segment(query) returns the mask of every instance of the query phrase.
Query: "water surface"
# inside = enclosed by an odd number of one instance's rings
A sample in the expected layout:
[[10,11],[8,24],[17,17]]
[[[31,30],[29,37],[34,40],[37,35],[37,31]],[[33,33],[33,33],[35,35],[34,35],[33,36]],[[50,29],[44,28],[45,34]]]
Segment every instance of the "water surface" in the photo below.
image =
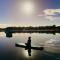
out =
[[[0,60],[60,60],[60,34],[52,35],[54,34],[37,33],[30,33],[32,34],[28,33],[13,33],[13,36],[10,38],[6,37],[6,34],[4,32],[0,32]],[[29,36],[31,36],[32,41],[32,45],[37,46],[43,46],[44,48],[44,50],[43,51],[37,50],[32,50],[31,55],[33,56],[28,56],[28,53],[25,49],[21,48],[15,46],[15,43],[26,43]]]

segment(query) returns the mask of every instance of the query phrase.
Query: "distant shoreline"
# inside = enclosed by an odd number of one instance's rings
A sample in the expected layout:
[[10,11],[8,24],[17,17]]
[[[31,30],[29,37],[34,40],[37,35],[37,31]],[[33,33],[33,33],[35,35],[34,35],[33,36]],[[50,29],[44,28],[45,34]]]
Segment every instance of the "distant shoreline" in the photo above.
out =
[[15,32],[43,32],[41,33],[45,32],[49,33],[47,32],[60,32],[60,26],[52,25],[54,26],[45,26],[33,27],[32,26],[28,27],[12,27],[0,28],[0,32],[3,32],[1,31],[6,32],[12,32],[10,33]]

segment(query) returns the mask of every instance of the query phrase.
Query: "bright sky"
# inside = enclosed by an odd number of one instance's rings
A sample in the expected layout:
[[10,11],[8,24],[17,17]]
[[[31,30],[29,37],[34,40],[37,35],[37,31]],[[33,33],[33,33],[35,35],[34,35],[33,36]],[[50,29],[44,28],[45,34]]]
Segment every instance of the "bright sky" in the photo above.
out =
[[52,24],[60,25],[60,0],[0,0],[0,27],[15,26],[39,26],[44,25],[42,26],[47,25],[54,25]]

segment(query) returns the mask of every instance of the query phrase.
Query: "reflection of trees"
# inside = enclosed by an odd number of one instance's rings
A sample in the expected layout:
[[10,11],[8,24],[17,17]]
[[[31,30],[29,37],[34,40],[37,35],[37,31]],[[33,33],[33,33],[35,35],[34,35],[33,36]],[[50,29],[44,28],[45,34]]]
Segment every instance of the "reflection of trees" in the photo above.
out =
[[10,37],[8,38],[12,37],[12,33],[7,32],[6,35],[6,37]]

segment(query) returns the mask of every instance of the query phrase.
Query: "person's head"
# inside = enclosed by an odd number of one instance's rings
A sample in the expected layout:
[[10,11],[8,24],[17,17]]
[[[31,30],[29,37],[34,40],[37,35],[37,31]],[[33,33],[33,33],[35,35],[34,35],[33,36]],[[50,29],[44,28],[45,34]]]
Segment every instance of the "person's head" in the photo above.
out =
[[28,37],[29,41],[31,38],[32,37]]

